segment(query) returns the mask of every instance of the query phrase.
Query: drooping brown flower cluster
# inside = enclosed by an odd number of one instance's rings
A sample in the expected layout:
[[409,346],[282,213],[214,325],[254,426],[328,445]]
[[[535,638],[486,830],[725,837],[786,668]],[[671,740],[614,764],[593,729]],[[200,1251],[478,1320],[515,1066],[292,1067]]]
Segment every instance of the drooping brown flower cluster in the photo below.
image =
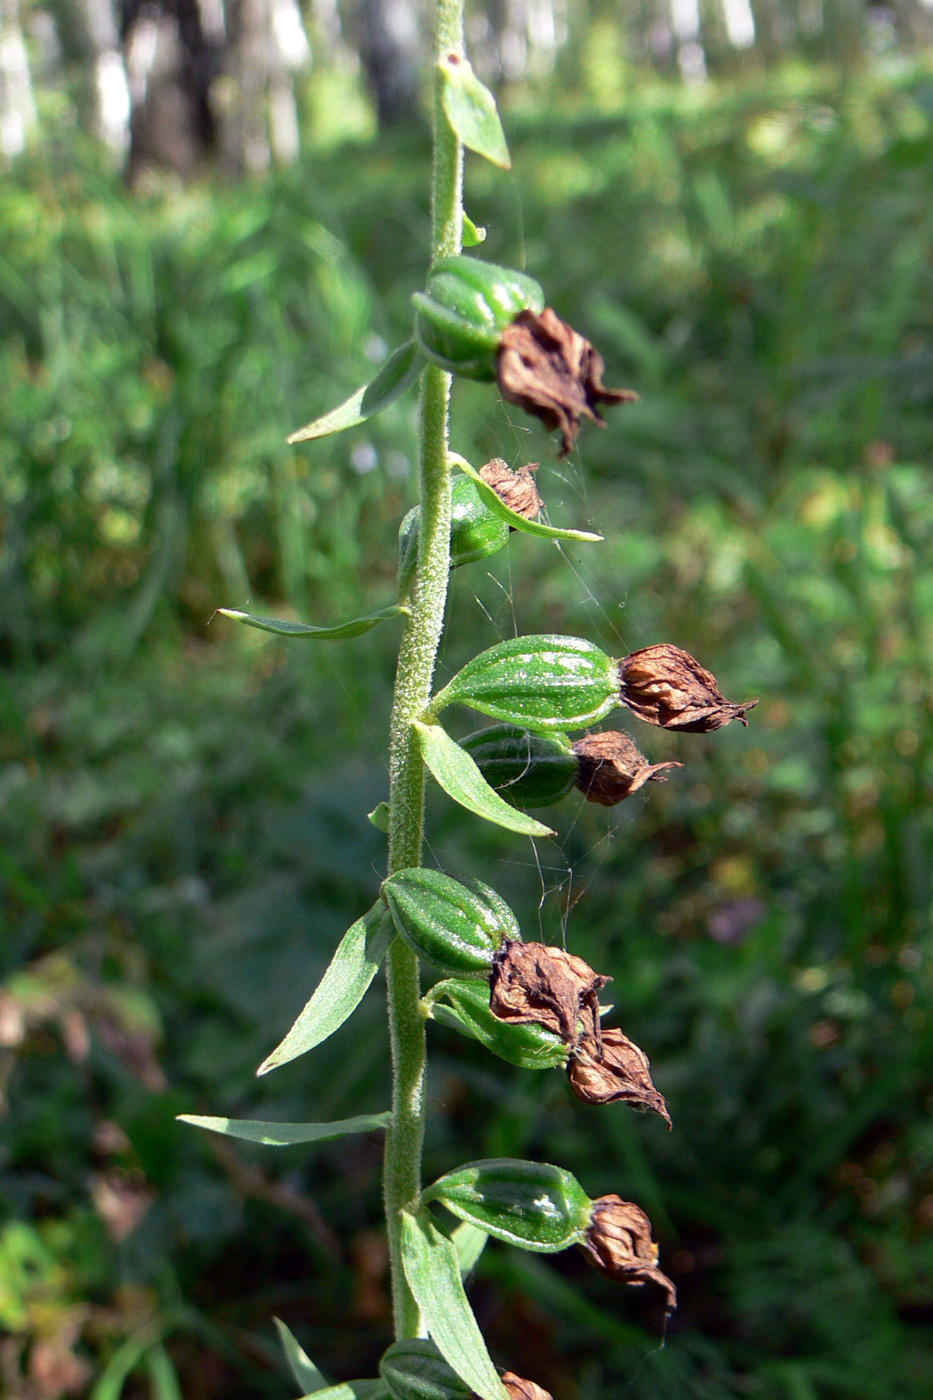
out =
[[578,775],[574,784],[592,802],[607,806],[614,806],[636,792],[649,780],[666,781],[666,770],[683,767],[679,762],[649,763],[628,736],[618,731],[602,731],[585,737],[573,743],[572,748],[578,759]]
[[638,650],[618,662],[621,701],[641,719],[666,729],[698,733],[707,733],[721,728],[736,719],[746,726],[745,713],[759,703],[757,699],[737,704],[727,701],[720,691],[714,676],[685,651],[669,644],[660,644]]
[[506,506],[525,519],[534,520],[540,515],[544,504],[535,482],[533,474],[538,470],[540,463],[529,463],[512,470],[502,458],[493,458],[479,469],[479,475],[496,493]]
[[515,940],[506,942],[494,956],[491,980],[490,1009],[498,1019],[513,1023],[537,1023],[557,1034],[572,1048],[579,1040],[578,1022],[584,1017],[590,1034],[595,1040],[600,1037],[598,992],[612,979],[595,973],[583,959],[555,947]]
[[617,1028],[602,1029],[600,1042],[584,1033],[570,1055],[567,1069],[569,1082],[574,1093],[584,1102],[595,1104],[622,1102],[657,1112],[671,1127],[671,1122],[665,1099],[655,1088],[650,1077],[648,1056]]
[[647,1056],[619,1030],[601,1028],[598,994],[612,979],[596,972],[581,958],[554,947],[517,940],[506,942],[494,956],[490,984],[490,1009],[498,1019],[513,1023],[536,1023],[560,1036],[569,1048],[567,1072],[574,1094],[587,1103],[623,1102],[658,1113],[671,1125],[666,1103],[651,1081]]
[[551,308],[545,307],[540,314],[526,309],[504,330],[497,357],[497,381],[503,398],[542,420],[548,430],[560,429],[562,437],[561,456],[567,455],[573,446],[579,431],[581,416],[605,427],[598,405],[631,402],[639,398],[632,390],[607,389],[602,383],[605,362],[588,340],[561,320]]
[[658,1266],[658,1249],[651,1239],[651,1227],[649,1219],[637,1205],[624,1201],[615,1193],[595,1200],[589,1227],[580,1246],[591,1264],[609,1277],[633,1285],[654,1284],[662,1291],[667,1314],[676,1308],[676,1288]]
[[501,1381],[512,1400],[552,1400],[552,1396],[540,1386],[533,1382],[518,1376],[514,1373],[506,1371],[501,1376]]

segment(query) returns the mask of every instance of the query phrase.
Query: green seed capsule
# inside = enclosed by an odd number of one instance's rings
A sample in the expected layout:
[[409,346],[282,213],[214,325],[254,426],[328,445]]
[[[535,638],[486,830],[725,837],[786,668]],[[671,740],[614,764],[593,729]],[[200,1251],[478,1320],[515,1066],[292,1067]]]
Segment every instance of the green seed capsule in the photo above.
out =
[[[508,524],[492,512],[483,502],[475,485],[468,477],[458,474],[452,484],[451,545],[451,568],[457,568],[495,553],[508,543],[510,533]],[[420,523],[420,507],[416,506],[405,515],[399,531],[399,560],[398,583],[400,597],[410,590],[416,564]]]
[[582,1241],[590,1222],[592,1203],[572,1174],[552,1165],[512,1159],[493,1159],[471,1163],[443,1176],[422,1194],[423,1203],[436,1201],[455,1214],[504,1241],[536,1252],[557,1252]]
[[380,1364],[380,1372],[388,1387],[394,1400],[469,1400],[473,1393],[468,1385],[462,1381],[443,1358],[434,1343],[428,1340],[412,1339],[394,1343],[386,1352]]
[[[448,979],[434,986],[427,997],[435,1020],[477,1040],[503,1060],[523,1068],[546,1069],[563,1066],[568,1058],[568,1047],[558,1035],[537,1023],[507,1023],[492,1014],[489,990],[485,985],[460,979]],[[439,1001],[442,996],[449,1005]]]
[[399,934],[417,954],[443,970],[460,976],[485,978],[490,974],[495,953],[504,941],[520,939],[518,924],[512,912],[497,893],[479,881],[463,884],[440,872],[422,868],[412,868],[395,873],[384,882],[382,892]]
[[413,294],[416,311],[416,335],[423,352],[447,371],[482,380],[493,380],[496,375],[496,356],[503,332],[524,309],[540,313],[544,307],[544,295],[539,283],[524,274],[467,256],[461,255],[441,259],[431,269],[425,291]]
[[515,725],[500,724],[477,731],[458,742],[473,758],[487,782],[509,803],[521,809],[550,806],[558,802],[572,790],[579,772],[579,762],[565,736],[541,736]]

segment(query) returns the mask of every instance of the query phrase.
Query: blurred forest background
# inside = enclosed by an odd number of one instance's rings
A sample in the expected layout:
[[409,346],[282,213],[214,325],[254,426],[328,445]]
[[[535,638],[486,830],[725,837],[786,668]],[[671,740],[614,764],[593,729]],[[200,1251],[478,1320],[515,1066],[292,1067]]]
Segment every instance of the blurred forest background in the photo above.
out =
[[[928,0],[498,0],[469,8],[470,53],[499,96],[516,168],[512,177],[468,159],[467,211],[489,231],[482,254],[529,270],[642,400],[583,437],[569,463],[483,386],[456,386],[454,446],[472,459],[534,459],[554,523],[599,526],[607,543],[570,551],[520,536],[493,560],[455,574],[443,672],[515,629],[587,635],[615,655],[662,639],[690,649],[735,699],[762,696],[749,727],[703,737],[637,733],[650,759],[682,758],[685,769],[610,813],[573,799],[557,811],[559,841],[533,848],[432,795],[431,848],[451,873],[489,877],[518,912],[527,935],[558,941],[568,908],[570,948],[613,974],[618,1023],[648,1051],[675,1130],[619,1107],[584,1109],[559,1075],[515,1070],[433,1026],[428,1174],[481,1155],[530,1155],[571,1167],[592,1196],[615,1190],[648,1210],[682,1299],[663,1350],[635,1326],[638,1301],[575,1258],[486,1249],[472,1291],[495,1358],[568,1400],[926,1400],[933,1391],[933,814],[933,493],[933,68]],[[397,523],[412,501],[413,398],[346,435],[291,451],[284,436],[355,389],[407,331],[429,244],[424,15],[415,0],[152,0],[0,0],[0,1391],[16,1400],[216,1400],[293,1395],[269,1319],[280,1314],[331,1378],[372,1374],[390,1330],[375,1139],[262,1152],[175,1124],[180,1111],[314,1121],[384,1108],[388,1101],[382,992],[314,1054],[258,1082],[253,1072],[311,992],[340,935],[374,898],[385,853],[365,814],[382,798],[395,625],[344,644],[290,644],[209,617],[222,604],[328,623],[393,602]]]

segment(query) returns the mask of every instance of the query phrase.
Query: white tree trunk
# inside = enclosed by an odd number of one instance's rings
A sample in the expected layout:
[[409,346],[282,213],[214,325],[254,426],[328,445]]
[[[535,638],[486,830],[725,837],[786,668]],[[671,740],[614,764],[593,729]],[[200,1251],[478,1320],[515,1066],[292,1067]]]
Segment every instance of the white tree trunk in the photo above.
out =
[[23,36],[17,0],[0,0],[0,154],[8,159],[17,155],[25,148],[30,130],[35,122],[36,114],[27,54]]

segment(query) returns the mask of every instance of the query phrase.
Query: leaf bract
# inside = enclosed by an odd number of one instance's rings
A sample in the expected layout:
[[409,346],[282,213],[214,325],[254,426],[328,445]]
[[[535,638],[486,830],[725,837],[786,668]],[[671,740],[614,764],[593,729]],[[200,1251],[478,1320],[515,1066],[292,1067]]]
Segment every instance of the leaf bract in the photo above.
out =
[[407,342],[392,353],[369,384],[360,388],[342,404],[293,433],[286,440],[289,446],[333,434],[358,425],[382,411],[416,381],[424,362],[419,348],[413,340]]
[[507,803],[486,781],[472,757],[451,738],[440,725],[416,722],[415,727],[424,761],[440,787],[464,808],[493,823],[519,834],[535,837],[549,837],[555,834],[550,828]]

